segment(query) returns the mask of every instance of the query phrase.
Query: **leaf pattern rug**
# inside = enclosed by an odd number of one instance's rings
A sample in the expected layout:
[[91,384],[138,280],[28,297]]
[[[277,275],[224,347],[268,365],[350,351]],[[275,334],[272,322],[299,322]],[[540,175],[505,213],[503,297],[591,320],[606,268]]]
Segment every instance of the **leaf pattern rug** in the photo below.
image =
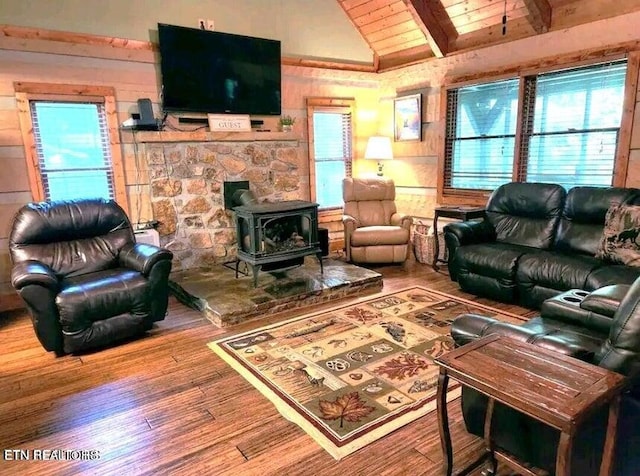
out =
[[[439,369],[432,360],[453,348],[453,342],[449,336],[450,322],[462,313],[477,313],[496,317],[507,322],[521,323],[525,318],[423,287],[413,287],[407,289],[273,324],[208,343],[209,347],[272,402],[284,417],[297,424],[335,458],[339,459],[435,409],[435,396]],[[458,385],[450,385],[449,399],[459,396]]]

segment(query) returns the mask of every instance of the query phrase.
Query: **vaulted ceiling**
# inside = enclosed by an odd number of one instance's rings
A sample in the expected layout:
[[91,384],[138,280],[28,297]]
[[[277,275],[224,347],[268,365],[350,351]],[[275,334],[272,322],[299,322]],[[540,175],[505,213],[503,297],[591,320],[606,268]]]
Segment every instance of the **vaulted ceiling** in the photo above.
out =
[[352,22],[373,51],[378,70],[383,70],[414,63],[430,57],[443,57],[451,54],[532,36],[549,31],[563,29],[640,10],[640,0],[337,0]]

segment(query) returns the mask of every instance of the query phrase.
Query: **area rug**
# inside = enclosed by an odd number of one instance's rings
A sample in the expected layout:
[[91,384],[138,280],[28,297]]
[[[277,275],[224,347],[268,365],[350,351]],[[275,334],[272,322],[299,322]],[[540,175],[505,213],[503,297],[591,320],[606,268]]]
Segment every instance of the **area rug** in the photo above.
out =
[[[518,323],[524,321],[522,317],[423,287],[413,287],[404,290],[280,322],[208,343],[209,347],[272,402],[284,417],[297,424],[336,459],[340,459],[435,409],[435,396],[439,369],[432,360],[453,348],[453,342],[449,336],[450,322],[461,313],[477,313],[492,316],[504,321]],[[448,399],[457,398],[460,388],[451,384]]]

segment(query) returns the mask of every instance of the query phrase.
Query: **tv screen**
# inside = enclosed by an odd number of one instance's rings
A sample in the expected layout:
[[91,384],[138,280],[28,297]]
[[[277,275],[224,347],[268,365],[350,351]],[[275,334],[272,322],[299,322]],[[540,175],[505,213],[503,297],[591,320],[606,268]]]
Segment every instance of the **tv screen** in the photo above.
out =
[[164,111],[181,111],[211,113],[227,113],[265,115],[281,115],[281,50],[279,41],[197,29],[163,24],[158,24],[161,63],[163,106]]

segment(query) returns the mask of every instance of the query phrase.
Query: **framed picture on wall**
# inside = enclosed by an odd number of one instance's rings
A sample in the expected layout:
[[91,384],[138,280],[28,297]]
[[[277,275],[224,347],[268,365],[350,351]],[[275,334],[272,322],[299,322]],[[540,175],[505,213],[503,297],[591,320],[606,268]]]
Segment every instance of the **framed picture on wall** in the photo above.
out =
[[400,97],[394,99],[394,141],[422,141],[422,94],[419,93],[411,95]]

